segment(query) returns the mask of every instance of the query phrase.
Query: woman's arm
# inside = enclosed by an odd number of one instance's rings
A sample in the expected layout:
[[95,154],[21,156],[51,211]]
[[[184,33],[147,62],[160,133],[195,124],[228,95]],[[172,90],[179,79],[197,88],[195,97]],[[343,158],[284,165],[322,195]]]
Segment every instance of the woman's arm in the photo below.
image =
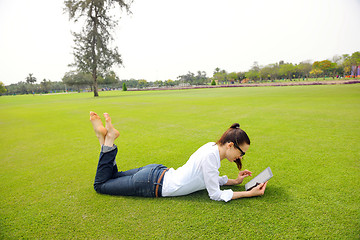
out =
[[249,176],[253,173],[248,170],[243,170],[245,171],[240,171],[238,175],[237,179],[228,179],[228,182],[224,185],[237,185],[242,183],[244,178]]
[[[201,171],[202,169],[204,183],[209,195],[210,199],[218,201],[223,201],[227,202],[230,201],[233,195],[233,191],[231,189],[221,190],[220,187],[220,180],[218,168],[220,167],[219,161],[215,155],[216,154],[211,154],[206,156],[206,160],[205,158],[201,163]],[[224,184],[225,180],[223,183]]]
[[236,185],[241,184],[235,179],[228,179],[227,183],[223,185],[231,186],[232,185]]
[[259,185],[255,187],[250,191],[234,192],[233,195],[232,199],[236,199],[246,197],[252,197],[265,195],[264,194],[266,188],[267,182],[264,183]]

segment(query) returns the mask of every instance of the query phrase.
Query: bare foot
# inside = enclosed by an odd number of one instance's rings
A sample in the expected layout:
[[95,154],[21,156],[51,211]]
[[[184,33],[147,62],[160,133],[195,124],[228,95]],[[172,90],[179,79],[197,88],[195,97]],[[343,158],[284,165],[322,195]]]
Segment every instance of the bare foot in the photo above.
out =
[[105,141],[105,136],[107,135],[107,131],[105,127],[104,127],[100,118],[95,112],[90,111],[90,120],[92,123],[94,130],[99,141],[100,145],[104,145]]
[[112,147],[116,138],[118,138],[120,134],[119,135],[119,131],[114,128],[111,122],[111,119],[108,113],[104,113],[105,121],[105,125],[107,132],[105,139],[105,144],[103,145],[107,146]]

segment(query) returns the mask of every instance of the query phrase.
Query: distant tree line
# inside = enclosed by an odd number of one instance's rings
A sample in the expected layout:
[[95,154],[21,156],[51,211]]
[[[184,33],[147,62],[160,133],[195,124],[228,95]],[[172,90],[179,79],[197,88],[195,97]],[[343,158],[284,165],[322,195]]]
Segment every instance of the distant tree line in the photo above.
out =
[[354,52],[351,56],[347,54],[340,56],[334,56],[332,60],[315,61],[313,64],[308,61],[305,61],[298,64],[286,63],[282,61],[264,66],[259,66],[256,61],[248,72],[234,72],[228,73],[224,70],[216,68],[213,74],[213,80],[215,80],[219,83],[227,83],[255,81],[267,81],[284,80],[286,79],[291,81],[295,79],[302,80],[309,78],[321,78],[330,77],[334,78],[341,77],[360,77],[357,75],[360,62],[360,52]]
[[[301,62],[298,64],[286,63],[282,61],[264,66],[260,66],[256,61],[248,72],[228,72],[219,68],[215,69],[211,77],[208,77],[205,71],[197,71],[197,74],[191,72],[178,76],[176,80],[158,80],[153,82],[149,82],[144,79],[138,79],[120,80],[114,71],[110,71],[105,74],[97,74],[97,83],[100,90],[104,90],[123,89],[123,88],[130,89],[135,88],[137,89],[182,86],[186,86],[216,84],[228,84],[252,82],[283,80],[304,80],[310,78],[321,78],[358,77],[360,62],[360,52],[358,51],[350,55],[335,56],[330,60],[316,61],[312,63],[308,61]],[[75,91],[79,92],[84,90],[93,91],[94,82],[92,73],[86,73],[75,71],[66,72],[61,82],[54,82],[44,79],[38,84],[36,77],[30,74],[23,81],[6,86],[0,82],[0,94],[27,94],[50,93],[69,91]]]
[[[12,95],[19,94],[46,94],[51,93],[70,92],[75,91],[79,92],[88,89],[92,91],[93,84],[92,75],[89,73],[84,73],[72,71],[65,73],[63,78],[61,82],[51,81],[44,78],[40,83],[36,83],[37,81],[36,77],[31,74],[25,78],[25,81],[21,81],[15,84],[11,84],[4,87],[6,89],[4,91],[0,91],[0,94]],[[119,80],[114,72],[111,71],[104,76],[100,75],[97,77],[99,86],[106,88],[111,87],[118,87]]]
[[30,73],[25,79],[25,81],[21,81],[15,84],[11,84],[7,86],[6,87],[6,92],[2,93],[4,94],[9,95],[22,94],[36,94],[58,92],[64,92],[66,87],[65,86],[63,82],[53,82],[49,80],[45,79],[43,79],[40,83],[36,84],[37,80],[36,77],[32,74]]
[[309,78],[327,78],[360,77],[357,74],[360,63],[360,52],[355,52],[351,55],[347,54],[340,56],[334,56],[332,60],[316,61],[312,63],[309,61],[300,62],[299,64],[286,63],[282,61],[264,66],[260,66],[256,61],[248,72],[228,72],[219,68],[215,69],[212,77],[207,77],[206,72],[202,71],[198,71],[197,74],[190,72],[190,71],[186,74],[178,76],[176,80],[166,80],[164,81],[158,80],[154,82],[148,82],[144,79],[138,80],[133,79],[120,81],[116,86],[120,86],[125,83],[128,88],[140,88],[163,87],[199,85],[229,84],[240,83],[264,81],[287,80],[305,80]]
[[[22,81],[15,84],[11,84],[7,86],[6,87],[7,90],[5,94],[7,95],[26,94],[43,94],[59,92],[64,92],[65,90],[65,86],[63,82],[53,82],[49,80],[44,79],[43,81],[38,84],[34,83],[30,83],[24,82]],[[69,90],[74,90],[70,88]]]

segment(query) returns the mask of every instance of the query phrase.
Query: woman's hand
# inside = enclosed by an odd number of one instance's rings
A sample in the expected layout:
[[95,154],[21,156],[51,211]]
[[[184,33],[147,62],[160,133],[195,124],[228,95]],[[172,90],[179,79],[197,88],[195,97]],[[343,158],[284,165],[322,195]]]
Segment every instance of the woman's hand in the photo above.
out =
[[237,184],[241,184],[243,181],[245,177],[252,176],[252,172],[248,170],[243,170],[245,171],[240,171],[236,180]]
[[252,190],[248,191],[234,192],[233,195],[232,199],[235,199],[247,197],[263,196],[266,188],[267,182],[265,182],[253,188]]
[[264,195],[264,194],[266,187],[266,186],[268,182],[267,182],[260,184],[252,189],[252,190],[249,191],[249,193],[251,197],[256,196],[260,196]]

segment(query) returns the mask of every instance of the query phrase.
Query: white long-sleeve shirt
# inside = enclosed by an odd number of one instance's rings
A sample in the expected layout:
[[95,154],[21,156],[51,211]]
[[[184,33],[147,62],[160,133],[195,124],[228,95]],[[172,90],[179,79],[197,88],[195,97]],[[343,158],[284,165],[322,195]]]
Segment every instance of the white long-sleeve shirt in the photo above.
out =
[[228,180],[227,176],[220,177],[218,169],[220,168],[220,154],[217,145],[213,142],[209,142],[201,147],[193,154],[190,157],[186,164],[176,170],[171,168],[165,173],[163,182],[162,193],[163,197],[177,196],[186,195],[199,190],[207,189],[210,199],[220,201],[230,201],[233,195],[233,190],[220,190],[220,186],[226,184]]

